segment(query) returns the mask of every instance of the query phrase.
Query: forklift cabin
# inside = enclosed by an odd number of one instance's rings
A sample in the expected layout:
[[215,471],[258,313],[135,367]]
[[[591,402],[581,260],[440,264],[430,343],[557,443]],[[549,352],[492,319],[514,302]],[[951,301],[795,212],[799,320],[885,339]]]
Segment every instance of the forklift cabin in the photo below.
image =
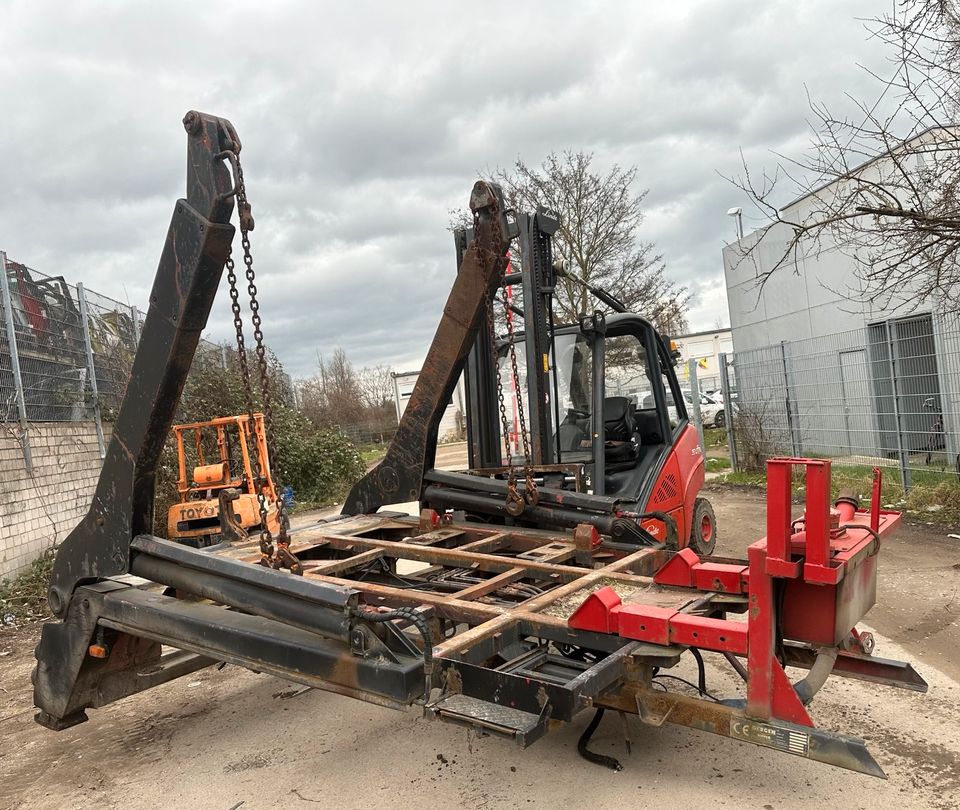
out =
[[[588,290],[614,311],[609,316],[597,311],[573,324],[554,325],[553,294],[562,268],[553,261],[552,238],[559,224],[555,217],[542,211],[532,215],[520,213],[509,220],[518,243],[503,283],[510,290],[505,317],[523,325],[513,332],[519,379],[513,380],[509,355],[510,338],[498,336],[496,364],[488,341],[476,341],[465,368],[469,469],[500,478],[507,474],[496,378],[500,374],[514,463],[523,461],[516,415],[519,403],[525,410],[531,461],[537,485],[614,499],[625,512],[665,512],[674,523],[679,547],[690,545],[699,553],[711,554],[716,542],[715,517],[708,501],[698,496],[704,481],[704,461],[696,430],[689,424],[668,344],[648,319],[629,311],[606,291],[587,285]],[[640,524],[658,542],[666,541],[669,528],[662,518],[650,518]],[[460,261],[473,232],[461,229],[455,236]],[[669,401],[677,402],[675,418],[671,418]],[[480,333],[490,328],[486,315]]]

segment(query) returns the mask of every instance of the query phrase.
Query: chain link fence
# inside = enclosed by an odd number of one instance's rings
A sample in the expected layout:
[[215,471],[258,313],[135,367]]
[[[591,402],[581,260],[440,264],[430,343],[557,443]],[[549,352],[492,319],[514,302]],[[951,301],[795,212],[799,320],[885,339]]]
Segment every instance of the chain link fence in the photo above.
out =
[[334,429],[350,440],[354,445],[375,444],[388,444],[393,438],[397,429],[397,425],[384,421],[353,424],[349,425],[335,425]]
[[[28,425],[32,422],[70,422],[95,420],[103,457],[104,453],[103,422],[113,422],[126,388],[145,315],[136,308],[75,284],[70,284],[61,276],[49,276],[8,258],[0,250],[0,404],[3,423],[18,424],[26,463],[30,464]],[[225,348],[203,340],[198,352],[226,364]]]
[[731,455],[739,470],[759,470],[767,458],[780,455],[830,457],[835,468],[855,470],[878,466],[893,468],[905,493],[916,485],[936,485],[948,481],[956,482],[960,473],[960,326],[956,316],[923,314],[868,325],[863,328],[817,338],[786,342],[724,356],[720,365],[728,401],[732,400]]

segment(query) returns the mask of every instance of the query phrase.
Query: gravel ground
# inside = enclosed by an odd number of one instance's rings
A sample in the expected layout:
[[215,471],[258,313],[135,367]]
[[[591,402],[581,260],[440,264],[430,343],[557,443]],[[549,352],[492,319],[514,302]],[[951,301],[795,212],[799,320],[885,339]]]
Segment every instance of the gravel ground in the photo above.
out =
[[[459,728],[424,720],[415,709],[399,713],[230,667],[208,670],[90,713],[90,722],[57,734],[33,724],[29,678],[38,627],[0,634],[0,808],[131,808],[184,807],[233,809],[307,807],[355,808],[450,807],[490,808],[549,807],[577,804],[602,807],[705,806],[784,808],[824,805],[838,808],[960,808],[960,623],[960,546],[945,538],[946,531],[907,526],[882,549],[879,603],[867,619],[877,636],[879,655],[912,661],[931,686],[927,695],[833,678],[816,698],[811,711],[818,726],[862,736],[889,776],[884,782],[701,732],[667,726],[656,730],[629,718],[634,753],[625,755],[622,724],[609,715],[594,737],[593,749],[621,758],[625,767],[619,774],[586,762],[576,754],[576,740],[589,719],[588,712],[524,751],[498,738],[478,738]],[[722,553],[738,553],[757,536],[764,503],[757,493],[716,489],[709,494],[717,509]],[[707,656],[711,691],[729,694],[736,684],[723,662]]]

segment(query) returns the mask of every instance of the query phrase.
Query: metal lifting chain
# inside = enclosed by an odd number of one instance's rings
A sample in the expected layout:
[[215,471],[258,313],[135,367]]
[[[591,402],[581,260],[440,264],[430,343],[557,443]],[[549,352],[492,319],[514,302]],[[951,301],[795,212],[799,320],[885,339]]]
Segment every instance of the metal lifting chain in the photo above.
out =
[[[492,234],[492,252],[497,265],[498,286],[501,292],[501,298],[506,315],[508,338],[508,349],[516,394],[517,413],[524,454],[525,491],[522,495],[517,489],[516,473],[513,463],[501,372],[498,359],[493,296],[487,296],[486,304],[490,350],[495,373],[499,411],[508,472],[506,506],[507,513],[515,517],[522,513],[526,504],[536,505],[540,497],[532,474],[530,453],[523,402],[519,390],[519,375],[515,349],[515,340],[512,320],[509,316],[509,306],[505,284],[507,260],[500,252],[500,246],[503,242],[499,213],[495,202],[491,215],[493,219]],[[479,239],[479,212],[474,212],[474,233]]]
[[[255,490],[257,495],[261,522],[260,541],[261,565],[277,569],[288,568],[293,574],[303,574],[302,564],[289,549],[289,537],[287,531],[284,500],[279,493],[279,483],[274,476],[274,492],[279,530],[275,549],[269,524],[264,487],[268,465],[279,466],[273,423],[272,401],[266,355],[263,339],[249,234],[255,226],[246,192],[239,154],[235,153],[231,159],[235,172],[235,189],[252,323],[254,328],[255,350],[260,378],[264,416],[264,436],[268,458],[262,461],[256,453]],[[226,263],[230,297],[236,335],[238,359],[246,401],[250,428],[256,433],[257,428],[254,416],[254,401],[244,337],[236,271],[231,246]]]

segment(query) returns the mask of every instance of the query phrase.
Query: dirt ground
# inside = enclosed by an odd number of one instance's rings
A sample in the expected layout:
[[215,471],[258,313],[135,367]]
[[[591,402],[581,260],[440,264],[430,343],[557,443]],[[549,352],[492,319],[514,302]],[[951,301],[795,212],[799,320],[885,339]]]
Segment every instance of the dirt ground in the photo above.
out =
[[[0,808],[135,808],[186,807],[249,810],[253,808],[552,807],[576,804],[601,807],[710,806],[785,808],[828,805],[832,808],[960,808],[960,546],[942,531],[907,525],[882,548],[878,604],[867,617],[878,638],[877,655],[911,661],[931,685],[928,695],[833,678],[811,705],[818,726],[862,736],[889,776],[885,782],[704,733],[667,726],[656,730],[629,718],[634,753],[627,757],[617,716],[607,716],[594,737],[593,749],[621,758],[626,768],[618,774],[578,758],[575,742],[590,718],[588,712],[524,751],[498,738],[477,738],[465,730],[424,720],[415,709],[399,713],[230,667],[207,670],[90,713],[90,721],[57,735],[34,724],[29,677],[38,627],[0,634]],[[720,527],[720,554],[738,554],[762,532],[763,500],[759,493],[717,488],[711,491]],[[729,695],[737,684],[721,660],[709,660],[708,680],[712,691]]]

